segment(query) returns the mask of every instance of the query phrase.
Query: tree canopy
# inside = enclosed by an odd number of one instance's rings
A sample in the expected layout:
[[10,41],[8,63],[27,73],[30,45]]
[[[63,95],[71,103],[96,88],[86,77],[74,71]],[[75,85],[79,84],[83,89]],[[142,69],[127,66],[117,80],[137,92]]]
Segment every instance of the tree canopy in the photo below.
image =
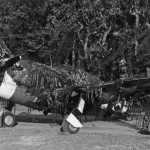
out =
[[149,64],[150,56],[149,46],[150,32],[150,0],[69,0],[0,0],[0,35],[7,45],[13,54],[20,54],[25,58],[55,66],[55,65],[68,64],[72,66],[81,68],[93,74],[99,75],[100,78],[104,80],[114,80],[121,77],[121,75],[129,77],[137,75],[139,76],[146,73],[146,68]]

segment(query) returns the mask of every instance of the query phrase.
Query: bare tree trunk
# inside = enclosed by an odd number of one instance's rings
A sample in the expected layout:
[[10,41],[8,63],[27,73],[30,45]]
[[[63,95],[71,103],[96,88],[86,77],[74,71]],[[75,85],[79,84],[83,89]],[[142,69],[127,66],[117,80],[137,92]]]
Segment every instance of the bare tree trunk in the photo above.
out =
[[86,60],[88,56],[88,44],[89,38],[89,34],[88,34],[85,40],[84,47],[84,53],[85,57],[84,55],[85,59]]
[[[139,13],[137,7],[135,11],[136,22],[135,23],[135,27],[138,28],[139,24]],[[138,43],[136,35],[135,36],[135,57],[137,54]]]
[[129,52],[127,60],[127,67],[128,65],[127,69],[128,75],[130,77],[133,75],[132,70],[132,59],[131,50],[129,50]]
[[102,41],[102,46],[104,46],[106,41],[106,39],[111,30],[111,25],[110,28],[109,26],[104,34]]
[[113,81],[113,75],[114,77],[113,72],[113,67],[114,65],[112,61],[110,64],[110,80]]

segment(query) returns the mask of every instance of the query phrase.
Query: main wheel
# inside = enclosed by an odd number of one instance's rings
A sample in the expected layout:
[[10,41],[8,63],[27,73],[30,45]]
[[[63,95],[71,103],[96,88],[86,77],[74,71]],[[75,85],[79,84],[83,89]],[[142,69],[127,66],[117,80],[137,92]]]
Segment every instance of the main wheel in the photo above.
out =
[[64,119],[62,124],[61,131],[70,133],[71,134],[75,134],[79,132],[80,128],[73,127],[70,123],[66,121],[66,120],[68,116],[67,115]]
[[6,127],[13,127],[15,125],[16,121],[15,116],[10,112],[4,112],[3,117],[3,125]]

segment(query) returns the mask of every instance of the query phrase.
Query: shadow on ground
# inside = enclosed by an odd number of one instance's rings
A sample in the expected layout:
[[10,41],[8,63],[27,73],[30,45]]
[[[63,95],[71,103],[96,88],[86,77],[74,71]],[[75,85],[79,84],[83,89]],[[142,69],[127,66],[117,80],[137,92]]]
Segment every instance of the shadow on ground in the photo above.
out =
[[26,113],[21,113],[17,115],[16,116],[16,121],[18,122],[22,122],[37,123],[56,123],[60,125],[62,123],[63,117],[59,115],[52,114],[47,116],[41,115],[34,115]]
[[[55,114],[50,114],[47,116],[45,116],[41,114],[29,114],[24,112],[22,113],[21,113],[17,115],[16,116],[16,121],[18,122],[22,122],[37,123],[41,123],[56,124],[61,125],[63,120],[63,117],[61,115]],[[84,114],[83,117],[82,115],[80,119],[82,123],[83,122],[92,122],[90,123],[97,121],[103,121],[112,122],[118,125],[122,126],[126,126],[133,129],[137,130],[141,129],[139,127],[135,125],[134,121],[125,121],[124,118],[114,119],[109,118],[106,120],[101,116],[96,120],[95,121],[95,116],[89,115],[85,117]]]

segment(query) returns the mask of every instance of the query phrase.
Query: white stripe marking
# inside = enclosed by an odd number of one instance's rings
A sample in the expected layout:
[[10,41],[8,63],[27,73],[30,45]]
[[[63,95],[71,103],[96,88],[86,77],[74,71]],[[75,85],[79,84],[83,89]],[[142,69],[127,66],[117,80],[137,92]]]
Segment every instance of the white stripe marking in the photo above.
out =
[[71,113],[67,118],[66,120],[73,126],[77,128],[81,128],[83,126],[77,118]]
[[82,113],[83,113],[84,105],[85,105],[85,101],[81,98],[78,106],[78,110]]
[[101,109],[107,109],[108,105],[109,104],[102,104],[101,107]]
[[14,93],[16,89],[17,85],[7,73],[5,70],[5,73],[3,81],[1,84],[0,89],[0,97],[6,99],[10,99]]

